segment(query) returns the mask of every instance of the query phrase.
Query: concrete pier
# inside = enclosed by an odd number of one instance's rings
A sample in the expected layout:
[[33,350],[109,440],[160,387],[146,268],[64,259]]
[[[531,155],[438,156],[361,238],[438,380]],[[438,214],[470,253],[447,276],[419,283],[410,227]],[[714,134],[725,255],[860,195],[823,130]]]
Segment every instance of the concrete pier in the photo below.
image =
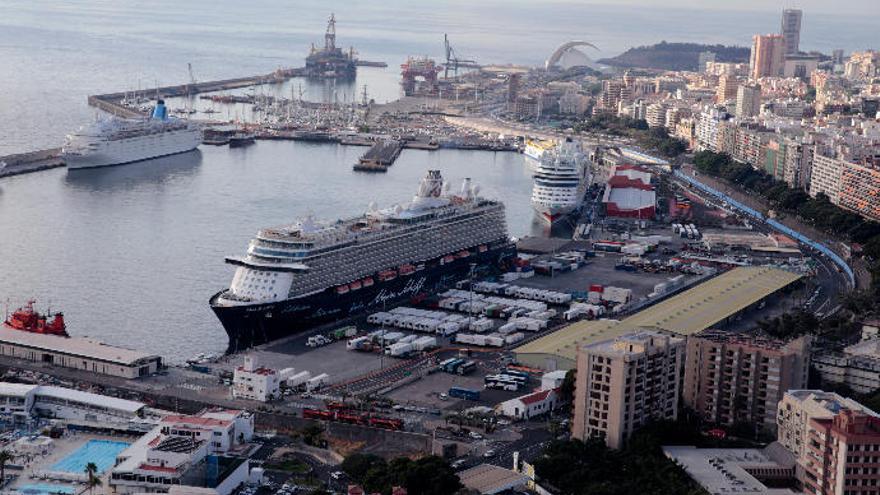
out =
[[360,158],[358,163],[353,166],[354,170],[358,171],[381,172],[387,171],[388,167],[393,164],[403,149],[403,145],[400,141],[394,140],[385,140],[375,144]]
[[65,166],[60,157],[61,152],[60,148],[52,148],[52,149],[9,155],[0,157],[0,163],[5,163],[6,165],[0,172],[0,177],[4,177],[23,174]]
[[[305,76],[305,68],[292,68],[290,69],[280,69],[268,74],[237,78],[184,84],[160,87],[150,90],[143,91],[144,94],[157,94],[163,97],[175,97],[247,87],[259,85],[283,82],[291,78]],[[88,96],[88,103],[111,114],[131,117],[141,115],[141,113],[121,105],[121,100],[126,97],[127,92],[117,92],[107,94]]]

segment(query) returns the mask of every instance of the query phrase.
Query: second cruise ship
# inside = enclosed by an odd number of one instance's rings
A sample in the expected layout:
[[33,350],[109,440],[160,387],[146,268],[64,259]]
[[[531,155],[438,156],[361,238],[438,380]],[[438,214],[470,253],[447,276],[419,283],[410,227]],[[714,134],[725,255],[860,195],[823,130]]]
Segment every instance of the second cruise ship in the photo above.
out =
[[134,119],[109,118],[82,128],[68,136],[62,148],[62,159],[69,170],[118,165],[186,152],[196,149],[202,140],[202,133],[197,125],[186,120],[169,117],[163,100],[159,99],[150,118]]
[[546,151],[542,156],[541,161],[534,174],[534,182],[531,202],[534,209],[544,220],[552,224],[579,209],[583,201],[586,188],[590,181],[589,176],[589,165],[580,145],[569,138],[555,147]]
[[472,269],[480,275],[506,267],[516,254],[508,235],[503,203],[479,197],[479,188],[466,178],[458,194],[451,194],[438,169],[431,170],[421,182],[417,193],[408,204],[381,209],[371,204],[365,214],[349,219],[322,222],[308,218],[286,225],[260,230],[248,246],[247,255],[227,257],[225,262],[237,266],[230,287],[214,295],[209,303],[229,335],[229,352],[297,333],[320,324],[345,318],[401,301],[421,298],[468,276]]

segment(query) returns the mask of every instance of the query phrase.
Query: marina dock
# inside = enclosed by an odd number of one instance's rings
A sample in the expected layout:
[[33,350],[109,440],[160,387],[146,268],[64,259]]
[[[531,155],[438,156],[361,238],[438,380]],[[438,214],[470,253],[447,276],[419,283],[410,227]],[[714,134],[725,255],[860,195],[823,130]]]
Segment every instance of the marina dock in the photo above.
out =
[[357,171],[378,172],[385,172],[389,166],[393,164],[403,149],[403,145],[400,141],[394,140],[387,140],[375,143],[360,159],[358,163],[354,165],[353,169]]

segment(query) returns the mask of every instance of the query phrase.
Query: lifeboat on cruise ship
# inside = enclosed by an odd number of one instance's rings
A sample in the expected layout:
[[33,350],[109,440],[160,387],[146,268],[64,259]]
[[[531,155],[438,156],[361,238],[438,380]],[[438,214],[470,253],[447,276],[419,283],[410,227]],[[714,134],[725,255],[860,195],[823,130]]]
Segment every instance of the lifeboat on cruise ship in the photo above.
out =
[[359,280],[351,283],[349,286],[352,291],[361,289],[362,285],[362,282]]
[[41,314],[34,309],[35,301],[31,300],[23,307],[18,309],[4,321],[4,327],[12,329],[35,333],[68,337],[64,320],[63,314],[59,312],[54,314],[50,322],[46,316]]
[[397,272],[394,270],[387,270],[380,272],[378,276],[380,281],[384,282],[387,281],[394,280],[397,276]]
[[488,246],[484,244],[483,244],[478,247],[478,251],[481,253],[483,253],[487,251],[488,250]]
[[374,285],[374,281],[372,277],[368,277],[364,279],[363,278],[362,285],[364,288],[373,286]]
[[408,275],[412,274],[415,270],[414,266],[410,264],[404,264],[399,267],[399,274],[402,276]]
[[417,264],[415,268],[415,271],[421,271],[425,269],[425,264],[423,263],[419,263],[421,264]]
[[337,294],[341,295],[345,294],[349,292],[349,287],[346,283],[346,285],[341,285],[336,287]]
[[453,262],[455,260],[455,256],[451,255],[448,255],[441,258],[440,264],[443,265]]
[[471,253],[467,250],[463,250],[458,253],[457,252],[457,257],[460,258],[464,258],[469,257]]

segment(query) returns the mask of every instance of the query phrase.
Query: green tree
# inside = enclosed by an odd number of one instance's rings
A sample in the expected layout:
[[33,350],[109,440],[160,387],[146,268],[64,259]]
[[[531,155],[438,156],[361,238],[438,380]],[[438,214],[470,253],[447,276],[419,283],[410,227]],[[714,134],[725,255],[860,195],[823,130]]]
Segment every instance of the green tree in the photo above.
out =
[[341,470],[343,471],[352,479],[362,483],[369,471],[375,468],[385,468],[385,461],[380,457],[370,454],[353,454],[344,459],[340,466]]
[[577,440],[551,442],[535,463],[536,473],[540,479],[547,482],[563,493],[573,495],[620,495],[636,493],[649,495],[674,494],[689,495],[706,494],[703,490],[691,480],[684,470],[663,455],[659,438],[647,433],[633,438],[624,450],[609,450],[602,439],[591,439],[585,442]]
[[0,453],[0,486],[3,486],[6,480],[5,471],[6,464],[14,459],[14,455],[10,451],[6,450],[2,450]]
[[570,403],[573,401],[574,397],[576,378],[576,369],[572,369],[567,371],[562,383],[560,386],[559,395],[560,401],[564,403]]
[[102,483],[101,479],[98,476],[98,470],[97,466],[94,462],[90,462],[86,464],[84,471],[87,475],[87,484],[90,494],[92,494],[95,487],[101,485]]
[[342,468],[354,481],[363,486],[366,491],[371,493],[376,492],[389,494],[393,486],[402,486],[406,488],[408,493],[412,495],[443,495],[454,494],[463,487],[451,466],[442,458],[435,456],[428,456],[414,461],[403,457],[394,459],[387,463],[377,456],[369,455],[355,454],[349,457],[342,463]]

